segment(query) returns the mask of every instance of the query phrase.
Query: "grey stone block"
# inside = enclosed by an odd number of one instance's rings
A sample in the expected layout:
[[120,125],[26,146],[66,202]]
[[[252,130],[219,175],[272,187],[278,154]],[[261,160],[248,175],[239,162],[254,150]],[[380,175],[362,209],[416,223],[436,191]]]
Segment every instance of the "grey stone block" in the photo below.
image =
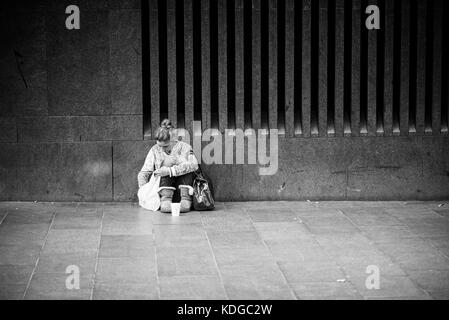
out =
[[221,299],[226,299],[226,294],[219,277],[215,276],[176,277],[167,277],[163,276],[159,278],[160,288],[160,295],[161,299],[199,299],[201,300],[212,299],[216,300]]
[[109,16],[110,69],[111,101],[112,106],[110,114],[142,114],[142,58],[140,12],[137,10],[111,10]]
[[421,191],[422,199],[447,199],[449,196],[449,159],[448,155],[449,149],[449,138],[445,136],[443,137],[423,137],[422,140],[422,179],[419,186]]
[[127,116],[102,116],[80,117],[36,117],[18,118],[18,138],[19,142],[69,142],[92,141],[123,140],[137,140],[142,138],[142,116],[138,115],[131,115]]
[[66,30],[65,25],[65,16],[58,11],[48,11],[46,18],[46,33],[48,73],[48,91],[49,115],[98,115],[111,114],[111,103],[109,77],[109,16],[107,11],[83,11],[80,30]]
[[345,153],[348,155],[358,155],[347,159],[350,163],[348,167],[348,174],[347,197],[353,199],[375,200],[377,199],[394,200],[419,197],[422,179],[419,175],[422,168],[421,144],[419,138],[409,137],[385,137],[382,139],[369,139],[365,138],[355,139],[348,139],[345,143]]
[[113,9],[140,9],[141,7],[141,1],[139,0],[107,0],[108,8]]
[[5,13],[0,14],[0,29],[2,33],[2,47],[0,50],[0,68],[3,72],[0,76],[0,115],[4,116],[19,115],[45,115],[47,112],[47,95],[46,90],[47,82],[46,59],[45,36],[45,19],[42,18],[42,14],[36,14],[32,12],[24,12],[9,14]]
[[41,144],[0,144],[0,172],[1,176],[0,180],[1,200],[8,200],[66,200],[103,201],[112,199],[112,177],[111,144],[106,142],[88,143],[59,144],[55,143]]
[[114,172],[114,199],[119,201],[136,199],[138,187],[137,180],[137,175],[144,163],[146,157],[150,149],[155,142],[156,141],[151,140],[146,141],[135,141],[113,142],[114,154],[113,153]]
[[87,275],[81,273],[80,278],[80,286],[78,290],[69,290],[66,286],[67,273],[42,273],[40,274],[35,274],[32,279],[29,287],[25,295],[25,299],[30,300],[53,300],[57,299],[70,300],[70,299],[77,300],[89,300],[90,298],[94,283],[92,274]]
[[16,123],[16,119],[12,117],[1,117],[0,120],[0,142],[17,142],[17,134]]
[[[112,6],[115,3],[119,3],[123,1],[115,0],[100,0],[96,1],[88,0],[80,0],[75,3],[69,0],[61,0],[63,1],[55,0],[46,0],[46,10],[52,10],[61,12],[65,12],[66,7],[70,5],[75,4],[79,7],[80,11],[81,12],[99,10],[105,10]],[[125,1],[128,2],[130,1]]]
[[153,246],[153,239],[152,235],[102,235],[100,247],[99,258],[107,258],[130,257],[144,257],[149,256],[154,257],[155,253],[155,250]]
[[266,263],[262,265],[252,266],[231,266],[221,267],[220,269],[223,281],[227,294],[230,299],[246,299],[250,297],[254,299],[262,299],[266,300],[275,299],[295,299],[295,297],[285,281],[279,268],[274,264],[268,264]]

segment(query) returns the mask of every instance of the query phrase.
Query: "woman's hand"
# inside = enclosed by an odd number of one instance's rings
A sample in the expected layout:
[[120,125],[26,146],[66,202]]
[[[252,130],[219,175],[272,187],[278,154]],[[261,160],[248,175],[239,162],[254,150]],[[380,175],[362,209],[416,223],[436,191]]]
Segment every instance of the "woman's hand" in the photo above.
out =
[[170,169],[167,167],[164,166],[160,168],[156,170],[155,170],[154,174],[156,175],[154,176],[158,176],[162,177],[170,175]]

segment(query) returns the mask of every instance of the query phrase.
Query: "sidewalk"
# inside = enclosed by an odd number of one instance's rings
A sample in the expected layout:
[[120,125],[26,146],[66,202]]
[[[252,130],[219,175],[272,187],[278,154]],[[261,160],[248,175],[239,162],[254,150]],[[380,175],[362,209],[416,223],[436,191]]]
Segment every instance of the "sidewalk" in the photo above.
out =
[[[380,299],[449,299],[449,203],[439,207],[443,202],[283,202],[236,202],[218,203],[216,210],[209,212],[192,212],[180,217],[145,211],[136,204],[126,203],[58,203],[0,202],[0,299],[7,299]],[[80,272],[80,289],[67,290],[66,281],[77,268]],[[379,289],[367,289],[366,282],[373,271],[379,270]],[[65,274],[67,266],[73,266],[69,274]]]

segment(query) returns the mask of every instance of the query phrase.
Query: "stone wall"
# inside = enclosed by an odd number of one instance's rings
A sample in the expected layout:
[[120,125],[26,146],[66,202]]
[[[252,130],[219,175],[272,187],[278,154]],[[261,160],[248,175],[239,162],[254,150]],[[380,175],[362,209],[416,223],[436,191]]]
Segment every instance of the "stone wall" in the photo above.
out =
[[[142,89],[142,55],[140,1],[80,0],[75,3],[81,8],[81,30],[69,30],[65,29],[65,8],[74,1],[11,1],[4,4],[0,16],[2,40],[0,54],[0,200],[79,201],[127,201],[136,199],[137,185],[136,176],[153,141],[144,139]],[[385,200],[402,199],[440,199],[449,197],[449,139],[447,135],[401,135],[395,136],[368,136],[302,137],[282,136],[279,141],[279,170],[274,176],[258,176],[258,165],[206,165],[202,167],[214,181],[217,200],[258,200],[267,199],[312,200],[335,199]]]

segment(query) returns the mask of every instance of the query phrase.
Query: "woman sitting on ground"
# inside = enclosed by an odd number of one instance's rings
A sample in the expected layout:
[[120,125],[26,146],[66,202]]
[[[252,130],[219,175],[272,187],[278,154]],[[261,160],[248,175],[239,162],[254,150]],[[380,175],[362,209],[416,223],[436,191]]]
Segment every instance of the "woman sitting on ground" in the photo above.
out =
[[196,158],[190,145],[182,141],[178,141],[174,139],[174,129],[170,120],[164,119],[161,123],[156,133],[155,138],[157,142],[150,150],[146,158],[143,166],[138,175],[138,182],[139,188],[148,182],[153,172],[157,176],[161,177],[160,182],[159,193],[161,201],[160,207],[160,211],[167,213],[171,212],[171,205],[174,193],[178,187],[180,194],[180,212],[187,212],[191,210],[193,189],[192,187],[193,181],[193,172],[198,169],[198,163]]

